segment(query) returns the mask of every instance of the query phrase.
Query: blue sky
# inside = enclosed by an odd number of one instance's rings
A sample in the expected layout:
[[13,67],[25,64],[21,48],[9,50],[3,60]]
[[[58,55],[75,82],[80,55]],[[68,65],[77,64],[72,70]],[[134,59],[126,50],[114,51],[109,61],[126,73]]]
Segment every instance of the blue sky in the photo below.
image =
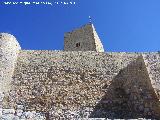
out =
[[[89,22],[88,16],[91,16],[93,23],[102,42],[106,51],[120,52],[121,51],[131,52],[158,51],[160,50],[160,0],[60,0],[63,2],[72,1],[77,3],[74,5],[65,5],[61,4],[57,5],[55,4],[52,6],[46,5],[30,5],[26,6],[22,5],[3,5],[1,2],[0,9],[0,32],[7,32],[13,34],[17,39],[21,45],[22,49],[47,50],[63,50],[63,41],[64,33],[72,30],[85,24]],[[46,0],[33,0],[36,1],[48,1]],[[50,1],[60,1],[58,0],[47,0]],[[21,0],[14,0],[19,1]],[[4,0],[2,1],[8,1]]]

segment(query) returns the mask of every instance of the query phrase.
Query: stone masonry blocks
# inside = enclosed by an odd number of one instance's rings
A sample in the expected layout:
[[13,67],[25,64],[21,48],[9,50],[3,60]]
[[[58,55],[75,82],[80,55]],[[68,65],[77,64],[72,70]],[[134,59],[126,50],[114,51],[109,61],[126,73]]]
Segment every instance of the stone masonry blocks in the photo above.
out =
[[71,32],[65,33],[64,38],[64,50],[67,51],[91,51],[104,52],[104,49],[100,39],[99,40],[98,34],[97,34],[93,25],[94,24],[88,24],[84,26]]
[[65,34],[64,43],[64,51],[40,50],[21,50],[20,46],[15,37],[6,33],[0,33],[0,119],[15,120],[25,120],[32,119],[36,120],[71,119],[107,118],[112,119],[116,118],[119,119],[136,119],[140,118],[149,119],[160,119],[160,56],[159,52],[146,53],[124,52],[104,52],[103,46],[94,28],[93,24],[88,24],[73,31]]
[[14,36],[6,33],[0,33],[0,92],[4,92],[8,90],[10,85],[9,85],[12,80],[12,76],[14,71],[14,67],[17,60],[17,57],[20,49],[21,49],[19,44]]

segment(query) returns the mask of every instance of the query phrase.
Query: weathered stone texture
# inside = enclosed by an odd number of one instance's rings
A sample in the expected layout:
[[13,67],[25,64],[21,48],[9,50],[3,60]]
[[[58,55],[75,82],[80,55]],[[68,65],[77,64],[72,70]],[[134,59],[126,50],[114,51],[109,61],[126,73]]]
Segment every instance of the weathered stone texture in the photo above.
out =
[[9,90],[10,88],[10,82],[12,81],[12,77],[14,69],[14,66],[16,62],[19,50],[21,49],[18,42],[17,41],[15,37],[9,34],[5,33],[1,33],[0,36],[0,92],[5,92]]
[[12,107],[16,107],[16,104],[21,104],[25,106],[25,111],[37,111],[43,113],[50,118],[66,118],[71,119],[72,117],[77,118],[99,117],[114,118],[134,118],[143,117],[150,118],[148,117],[157,118],[158,114],[158,102],[152,88],[146,67],[144,62],[143,57],[140,53],[108,53],[86,52],[74,52],[52,51],[31,51],[21,50],[19,54],[16,66],[13,77],[14,79],[13,83],[15,87],[14,92],[14,103]]
[[64,40],[64,50],[67,51],[91,51],[104,52],[103,46],[100,39],[99,38],[97,34],[93,25],[94,24],[88,24],[84,26],[71,32],[65,33]]
[[155,92],[159,99],[160,99],[160,53],[158,52],[153,52],[149,53],[146,53],[143,55],[146,66],[149,73],[149,74],[151,81],[152,87],[154,88]]
[[22,120],[29,119],[40,120],[65,119],[100,118],[111,118],[109,119],[118,118],[116,119],[123,118],[127,119],[132,118],[136,119],[140,118],[153,119],[160,119],[160,57],[159,52],[149,53],[137,53],[115,52],[103,52],[103,46],[92,24],[88,24],[83,27],[65,35],[64,51],[31,50],[20,50],[20,46],[13,36],[5,33],[0,34],[0,119],[14,120],[18,119]]

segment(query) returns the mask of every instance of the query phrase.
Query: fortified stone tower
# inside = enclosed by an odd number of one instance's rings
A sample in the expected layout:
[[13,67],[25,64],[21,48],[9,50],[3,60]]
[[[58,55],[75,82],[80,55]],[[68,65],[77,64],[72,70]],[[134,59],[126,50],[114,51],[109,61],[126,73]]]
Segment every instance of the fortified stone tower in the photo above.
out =
[[104,52],[103,46],[100,39],[99,38],[93,25],[94,24],[89,23],[82,27],[71,32],[65,33],[64,40],[64,50],[67,51],[91,51]]
[[12,77],[14,69],[14,68],[17,58],[19,50],[21,49],[20,46],[15,37],[9,34],[5,33],[0,33],[0,92],[7,92],[9,90],[11,81],[12,81]]

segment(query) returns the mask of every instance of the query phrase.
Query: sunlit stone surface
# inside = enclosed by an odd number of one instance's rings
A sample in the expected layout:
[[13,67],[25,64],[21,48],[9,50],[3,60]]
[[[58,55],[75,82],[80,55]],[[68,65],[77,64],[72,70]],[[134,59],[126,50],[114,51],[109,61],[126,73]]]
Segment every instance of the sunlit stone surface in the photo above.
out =
[[[106,52],[103,52],[104,50],[100,40],[96,35],[94,27],[92,25],[88,25],[72,32],[70,37],[65,38],[67,43],[65,45],[65,51],[31,50],[21,50],[19,45],[14,36],[4,33],[0,34],[0,102],[0,118],[7,120],[34,120],[73,119],[91,119],[96,118],[105,119],[137,119],[141,120],[150,119],[159,119],[160,117],[160,71],[160,56],[159,52],[149,53]],[[86,40],[90,40],[86,44],[82,43]],[[77,37],[80,43],[77,44]],[[86,45],[91,42],[93,45]],[[72,42],[72,45],[68,44]]]

